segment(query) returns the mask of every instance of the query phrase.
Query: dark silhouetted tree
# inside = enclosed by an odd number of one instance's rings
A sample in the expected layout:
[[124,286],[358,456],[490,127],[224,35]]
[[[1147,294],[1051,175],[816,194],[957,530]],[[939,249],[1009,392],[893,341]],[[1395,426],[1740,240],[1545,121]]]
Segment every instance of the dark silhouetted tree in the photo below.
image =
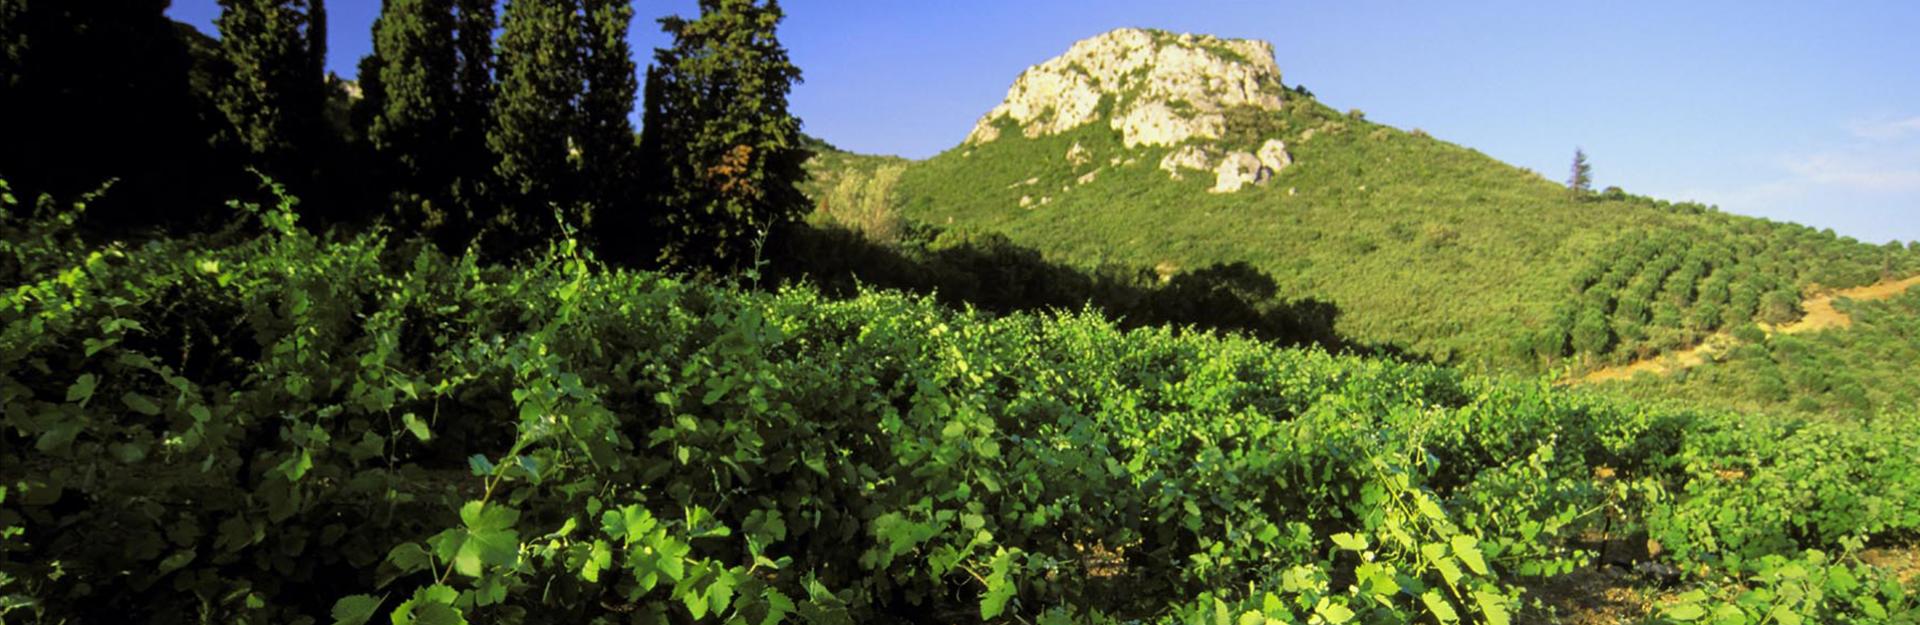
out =
[[471,228],[472,207],[488,203],[495,160],[488,148],[487,136],[493,122],[492,106],[494,101],[494,32],[498,23],[494,0],[455,0],[456,13],[456,53],[457,61],[454,142],[456,153],[450,156],[459,174],[455,182],[456,208],[462,210],[462,229]]
[[552,235],[556,209],[578,224],[592,225],[595,212],[626,203],[633,176],[634,135],[630,120],[636,84],[626,33],[632,17],[631,7],[619,0],[509,0],[496,58],[498,80],[487,143],[497,160],[494,168],[509,207],[490,220],[495,241],[489,244],[496,252],[520,249]]
[[1583,150],[1576,148],[1572,163],[1570,176],[1567,184],[1570,194],[1576,199],[1583,199],[1591,195],[1592,189],[1591,167]]
[[[645,237],[639,208],[631,198],[635,176],[635,134],[629,115],[633,112],[638,85],[627,35],[634,13],[626,0],[585,0],[587,23],[584,62],[586,85],[582,95],[580,143],[584,200],[592,206],[595,229],[605,250],[617,256],[632,254],[618,248],[637,249]],[[621,224],[618,230],[610,231],[601,224]]]
[[423,231],[449,249],[463,246],[473,237],[475,207],[485,207],[495,160],[487,147],[486,132],[492,121],[492,47],[495,16],[492,0],[389,0],[374,27],[375,51],[361,65],[362,98],[358,123],[381,158],[382,174],[403,227]]

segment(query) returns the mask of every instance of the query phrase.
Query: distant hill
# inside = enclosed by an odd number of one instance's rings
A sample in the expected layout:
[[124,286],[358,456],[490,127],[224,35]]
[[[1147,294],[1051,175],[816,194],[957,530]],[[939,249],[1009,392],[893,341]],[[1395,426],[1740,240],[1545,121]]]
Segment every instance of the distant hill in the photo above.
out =
[[1016,80],[1005,102],[985,115],[962,144],[921,162],[825,151],[812,163],[821,217],[882,234],[901,223],[1001,232],[1054,261],[1090,269],[1112,262],[1157,267],[1164,274],[1221,262],[1245,261],[1271,274],[1285,295],[1329,300],[1340,308],[1340,332],[1370,342],[1397,344],[1441,362],[1530,370],[1571,363],[1583,368],[1658,354],[1749,323],[1791,321],[1803,290],[1860,285],[1920,271],[1920,253],[1898,245],[1873,246],[1806,227],[1725,214],[1704,205],[1653,200],[1612,189],[1577,197],[1557,182],[1423,133],[1372,123],[1358,110],[1341,113],[1319,102],[1305,88],[1285,86],[1267,43],[1123,28],[1076,44],[1065,54],[1029,69]]

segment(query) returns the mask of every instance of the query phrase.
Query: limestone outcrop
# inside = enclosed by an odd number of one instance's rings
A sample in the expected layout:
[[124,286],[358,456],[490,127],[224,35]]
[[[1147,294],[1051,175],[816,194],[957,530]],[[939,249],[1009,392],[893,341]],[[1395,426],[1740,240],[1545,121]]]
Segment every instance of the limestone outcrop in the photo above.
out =
[[1209,171],[1215,175],[1215,185],[1208,190],[1214,193],[1234,193],[1251,184],[1262,184],[1292,164],[1292,157],[1287,153],[1285,143],[1277,139],[1269,139],[1256,152],[1234,151],[1219,153],[1197,145],[1185,145],[1166,154],[1158,166],[1176,180],[1184,179],[1183,170]]
[[1122,28],[1075,44],[1065,54],[1028,69],[1015,81],[1005,101],[982,118],[966,141],[971,145],[997,140],[1002,120],[1010,120],[1028,137],[1055,134],[1099,121],[1103,100],[1113,105],[1107,123],[1121,134],[1126,146],[1173,146],[1194,137],[1218,138],[1225,125],[1224,112],[1233,107],[1246,106],[1277,112],[1283,105],[1280,75],[1270,43]]
[[1278,139],[1268,139],[1256,153],[1256,157],[1262,165],[1276,174],[1292,164],[1292,157],[1286,150],[1286,146],[1284,142]]
[[[1275,114],[1283,109],[1285,92],[1271,43],[1139,29],[1119,29],[1077,43],[1064,54],[1024,71],[1011,88],[1005,101],[981,118],[965,142],[975,146],[1002,140],[1003,133],[1016,132],[1028,138],[1064,133],[1092,124],[1103,124],[1117,133],[1127,152],[1156,148],[1168,148],[1158,165],[1176,180],[1188,170],[1214,173],[1213,192],[1228,193],[1268,180],[1293,162],[1282,141],[1269,138],[1259,145],[1219,145],[1228,134],[1229,113]],[[1076,141],[1064,157],[1076,170],[1089,164],[1094,155]]]
[[1212,170],[1213,157],[1205,150],[1198,146],[1192,145],[1185,145],[1171,152],[1161,159],[1159,167],[1169,173],[1171,177],[1177,180],[1183,177],[1181,173],[1181,169],[1204,170]]

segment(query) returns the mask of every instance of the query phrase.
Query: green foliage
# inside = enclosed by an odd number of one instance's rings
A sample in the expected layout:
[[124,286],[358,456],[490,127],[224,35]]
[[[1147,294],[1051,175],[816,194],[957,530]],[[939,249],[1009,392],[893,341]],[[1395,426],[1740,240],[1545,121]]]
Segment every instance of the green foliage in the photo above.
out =
[[856,155],[821,145],[812,149],[814,156],[807,161],[807,179],[803,189],[817,207],[809,221],[841,227],[858,233],[868,240],[882,244],[896,244],[907,234],[908,224],[897,212],[894,195],[900,176],[912,164],[905,159]]
[[1742,568],[1743,583],[1718,589],[1716,593],[1698,589],[1681,595],[1676,602],[1663,607],[1663,616],[1674,623],[1779,623],[1783,625],[1806,623],[1878,623],[1897,622],[1914,611],[1914,596],[1895,580],[1883,580],[1861,565],[1832,561],[1825,553],[1811,549],[1800,556],[1771,555]]
[[655,50],[655,68],[649,72],[646,98],[646,136],[642,144],[643,161],[664,179],[655,185],[655,201],[669,233],[662,259],[680,266],[740,267],[748,261],[756,241],[784,225],[798,222],[811,208],[797,186],[807,177],[803,166],[809,155],[799,131],[800,123],[787,109],[787,95],[801,76],[774,34],[784,14],[776,0],[701,0],[699,18],[668,17],[660,20],[663,30],[674,37],[672,46]]
[[[1514,622],[1527,607],[1528,587],[1590,562],[1578,542],[1611,509],[1666,543],[1674,557],[1708,593],[1706,610],[1745,609],[1743,583],[1785,597],[1798,576],[1784,558],[1910,536],[1920,525],[1909,417],[1869,426],[1650,409],[1528,384],[1466,378],[1448,369],[1277,348],[1257,341],[1162,329],[1123,330],[1097,314],[983,316],[885,292],[832,301],[807,288],[747,292],[601,267],[565,240],[528,266],[496,267],[371,235],[329,240],[304,233],[286,201],[219,235],[90,249],[57,244],[65,221],[26,220],[5,205],[13,288],[0,296],[0,443],[0,488],[0,570],[8,606],[45,621],[288,622],[324,615],[343,623],[588,622],[639,617],[680,622],[851,623],[934,615],[1048,622],[1301,622]],[[1832,599],[1791,604],[1810,619],[1825,614],[1910,615],[1912,607],[1880,573],[1841,556],[1818,575]]]
[[1276,291],[1274,278],[1244,263],[1224,263],[1163,276],[1149,268],[1110,264],[1088,272],[1050,262],[1034,250],[1016,245],[1002,234],[932,228],[908,223],[893,244],[875,244],[864,235],[832,225],[798,228],[783,233],[780,245],[769,251],[771,266],[768,277],[810,285],[836,295],[851,296],[867,288],[885,288],[930,295],[944,303],[996,313],[1074,310],[1087,306],[1114,318],[1125,328],[1164,326],[1239,333],[1284,345],[1316,344],[1331,350],[1393,354],[1393,350],[1346,341],[1334,328],[1339,311],[1328,303],[1307,299],[1286,299]]
[[1590,308],[1580,314],[1571,330],[1571,347],[1577,351],[1587,353],[1601,353],[1606,351],[1610,344],[1611,336],[1604,315]]

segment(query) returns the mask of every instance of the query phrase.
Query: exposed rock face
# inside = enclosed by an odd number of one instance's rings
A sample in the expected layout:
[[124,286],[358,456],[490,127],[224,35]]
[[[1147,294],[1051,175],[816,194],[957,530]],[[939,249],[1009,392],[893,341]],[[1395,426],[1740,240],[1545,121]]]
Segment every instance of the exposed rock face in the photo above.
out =
[[1208,139],[1217,138],[1224,133],[1224,117],[1216,113],[1204,113],[1192,116],[1183,116],[1162,102],[1150,102],[1133,107],[1122,117],[1115,120],[1116,129],[1121,130],[1126,147],[1175,145],[1193,137]]
[[1211,155],[1197,145],[1186,145],[1167,154],[1161,161],[1159,165],[1160,169],[1168,172],[1176,180],[1183,178],[1181,169],[1208,170],[1213,168]]
[[1286,146],[1284,142],[1278,139],[1268,139],[1257,152],[1256,156],[1260,163],[1272,173],[1276,174],[1292,164],[1292,157],[1286,150]]
[[1269,138],[1256,153],[1232,152],[1225,155],[1214,169],[1217,184],[1209,190],[1214,193],[1235,193],[1248,184],[1263,184],[1291,164],[1292,160],[1283,141]]
[[[1270,137],[1257,145],[1221,145],[1228,135],[1229,110],[1243,115],[1248,108],[1269,113],[1281,110],[1285,93],[1270,43],[1122,28],[1075,44],[1063,55],[1028,69],[1016,80],[1005,101],[982,118],[967,139],[968,146],[1000,141],[1003,132],[1016,131],[1029,138],[1066,132],[1092,124],[1103,124],[1118,134],[1127,151],[1169,148],[1158,165],[1177,181],[1189,170],[1214,174],[1214,193],[1234,193],[1249,184],[1262,184],[1293,163],[1284,142]],[[1094,161],[1092,152],[1076,141],[1063,157],[1078,171]],[[1081,174],[1078,185],[1093,183],[1098,171]],[[1109,165],[1131,164],[1135,159],[1114,156]],[[1047,197],[1021,203],[1045,205]]]
[[1216,184],[1209,191],[1213,193],[1232,193],[1238,191],[1247,184],[1264,182],[1272,172],[1263,166],[1258,158],[1251,154],[1243,152],[1233,152],[1223,158],[1215,170]]
[[1220,137],[1225,126],[1224,110],[1245,105],[1271,111],[1281,109],[1283,90],[1271,43],[1248,40],[1226,40],[1208,36],[1180,35],[1137,29],[1120,29],[1074,44],[1066,54],[1026,70],[1012,87],[1006,100],[982,118],[966,141],[973,145],[999,139],[999,122],[1010,118],[1028,138],[1059,133],[1099,120],[1103,100],[1113,105],[1107,123],[1121,134],[1126,147],[1173,146],[1195,137],[1210,139]]
[[1076,141],[1071,147],[1066,154],[1066,160],[1071,164],[1077,167],[1088,164],[1092,158],[1090,153],[1086,148]]

